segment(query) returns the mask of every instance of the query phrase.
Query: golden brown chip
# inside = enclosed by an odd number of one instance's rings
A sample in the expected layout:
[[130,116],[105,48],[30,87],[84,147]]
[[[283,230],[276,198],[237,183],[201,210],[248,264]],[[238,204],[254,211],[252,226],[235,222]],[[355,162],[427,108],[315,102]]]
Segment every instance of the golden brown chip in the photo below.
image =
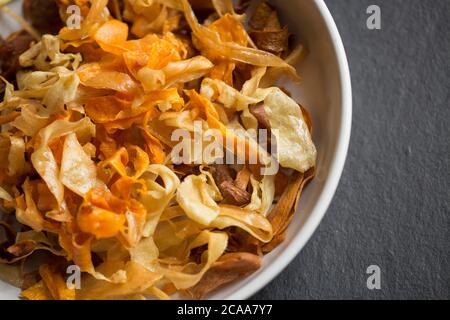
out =
[[261,1],[250,20],[250,25],[253,30],[263,30],[269,23],[272,18],[273,21],[273,15],[274,9],[265,1]]
[[276,54],[280,54],[288,49],[289,41],[289,32],[287,27],[280,29],[267,29],[260,31],[252,31],[250,35],[260,49]]
[[59,9],[57,4],[55,0],[23,0],[23,13],[25,18],[31,22],[32,26],[38,30],[42,34],[57,34],[62,27],[63,27],[63,23],[59,15]]
[[257,119],[260,126],[265,129],[270,129],[270,122],[266,112],[264,108],[264,104],[262,103],[258,103],[260,104],[253,105],[249,107],[249,109],[252,115]]
[[256,9],[250,21],[251,30],[250,35],[259,49],[279,55],[288,49],[289,41],[289,32],[287,27],[282,28],[277,13],[266,1],[262,1]]
[[197,299],[200,299],[212,291],[226,284],[249,275],[260,268],[262,262],[260,256],[248,253],[241,252],[237,253],[231,253],[223,255],[208,271],[197,285],[187,290],[188,294]]
[[247,167],[245,165],[242,170],[241,170],[237,173],[236,178],[234,182],[235,185],[242,190],[247,190],[248,185],[249,185],[251,173]]
[[37,245],[35,241],[29,240],[25,240],[18,242],[7,249],[8,252],[16,257],[21,257],[26,255],[30,253],[35,249],[36,245]]
[[268,252],[272,250],[284,240],[284,234],[296,211],[301,193],[305,185],[314,177],[315,169],[313,168],[304,173],[295,172],[290,178],[289,182],[279,200],[268,216],[268,218],[272,225],[274,236],[273,240],[262,248],[264,252]]
[[231,175],[231,171],[227,165],[215,165],[214,177],[217,184],[223,196],[227,203],[232,204],[239,206],[243,206],[249,203],[251,199],[250,194],[244,189],[239,188],[235,183]]
[[14,33],[9,36],[6,40],[0,37],[0,75],[9,80],[13,80],[17,71],[19,70],[19,56],[29,48],[34,39],[28,32],[23,30]]
[[49,265],[45,264],[39,268],[39,273],[41,276],[44,283],[50,294],[54,300],[75,300],[75,288],[68,288],[67,284],[63,277],[59,274],[52,271]]

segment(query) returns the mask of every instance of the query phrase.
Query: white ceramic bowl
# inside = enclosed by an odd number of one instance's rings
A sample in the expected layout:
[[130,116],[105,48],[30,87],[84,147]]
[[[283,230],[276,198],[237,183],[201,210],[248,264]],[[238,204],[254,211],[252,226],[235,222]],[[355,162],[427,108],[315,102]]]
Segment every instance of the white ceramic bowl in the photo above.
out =
[[[293,0],[289,1],[273,1],[281,16],[282,22],[288,24],[289,30],[305,43],[309,51],[309,56],[297,67],[304,81],[299,87],[287,86],[293,96],[312,113],[314,128],[314,141],[318,149],[317,176],[308,186],[303,193],[298,211],[289,227],[286,241],[272,252],[264,257],[263,266],[260,270],[251,276],[215,292],[209,299],[247,299],[267,284],[285,268],[300,251],[314,232],[324,215],[334,195],[345,163],[351,131],[352,109],[351,84],[347,59],[339,33],[331,15],[323,0]],[[19,291],[15,288],[0,282],[0,299],[16,299]],[[4,33],[12,32],[16,26],[13,22],[2,15],[0,19],[0,30]],[[18,3],[14,3],[18,9]]]

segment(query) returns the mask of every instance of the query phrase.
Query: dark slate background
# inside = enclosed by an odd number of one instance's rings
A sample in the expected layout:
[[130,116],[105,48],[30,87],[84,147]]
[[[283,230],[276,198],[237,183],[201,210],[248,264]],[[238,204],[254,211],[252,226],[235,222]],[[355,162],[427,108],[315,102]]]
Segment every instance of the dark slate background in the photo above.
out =
[[[309,242],[293,262],[273,281],[256,295],[254,299],[450,299],[450,293],[450,89],[450,0],[326,0],[340,30],[349,60],[354,96],[352,137],[347,161],[337,193],[323,221]],[[382,14],[382,30],[369,31],[366,26],[366,8],[372,4],[380,5]],[[366,269],[371,263],[381,267],[381,290],[368,290],[366,286]]]

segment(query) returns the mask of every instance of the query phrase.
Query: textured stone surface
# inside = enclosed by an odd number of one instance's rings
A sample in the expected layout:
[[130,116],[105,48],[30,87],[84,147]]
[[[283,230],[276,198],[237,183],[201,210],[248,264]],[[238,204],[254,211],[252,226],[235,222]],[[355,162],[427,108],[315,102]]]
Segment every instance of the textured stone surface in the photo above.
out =
[[[450,56],[450,0],[327,0],[327,4],[335,19],[344,41],[351,69],[354,100],[353,127],[349,155],[340,185],[324,220],[305,248],[283,273],[254,297],[258,299],[347,299],[352,298],[371,299],[450,298]],[[380,5],[382,12],[382,30],[372,32],[366,28],[366,8],[372,4]],[[366,287],[366,269],[371,263],[381,267],[382,290],[369,291]]]

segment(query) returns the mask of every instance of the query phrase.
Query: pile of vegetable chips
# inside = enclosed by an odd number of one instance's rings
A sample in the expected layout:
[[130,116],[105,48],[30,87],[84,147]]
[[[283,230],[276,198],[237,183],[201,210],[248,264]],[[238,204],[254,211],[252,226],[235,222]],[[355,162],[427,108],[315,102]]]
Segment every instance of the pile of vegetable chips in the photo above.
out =
[[[278,246],[284,239],[286,230],[296,211],[301,190],[314,176],[316,149],[311,139],[312,121],[306,110],[293,100],[285,89],[273,85],[284,74],[297,82],[299,78],[293,66],[305,53],[301,46],[292,46],[287,28],[282,26],[274,8],[264,2],[255,5],[251,14],[246,15],[248,1],[233,5],[233,1],[143,0],[110,1],[106,0],[38,1],[53,16],[46,17],[32,14],[37,1],[23,1],[27,22],[21,21],[25,29],[0,42],[1,101],[0,108],[0,202],[0,278],[22,288],[21,297],[28,299],[167,299],[176,293],[193,298],[201,298],[221,286],[251,274],[261,267],[263,256]],[[68,27],[67,21],[77,21],[69,7],[79,8],[79,28]],[[183,162],[173,157],[181,149]],[[214,146],[213,156],[203,156]]]

